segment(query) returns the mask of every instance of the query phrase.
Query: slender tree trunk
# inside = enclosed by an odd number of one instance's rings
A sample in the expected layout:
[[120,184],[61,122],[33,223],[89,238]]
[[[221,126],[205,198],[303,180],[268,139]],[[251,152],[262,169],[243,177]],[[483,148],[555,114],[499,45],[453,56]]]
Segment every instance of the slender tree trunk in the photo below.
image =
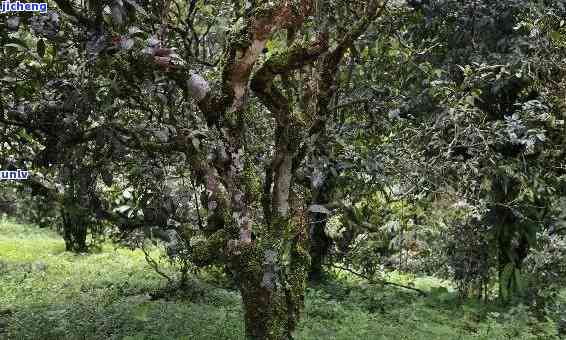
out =
[[[319,282],[323,279],[324,273],[323,265],[327,256],[333,240],[327,236],[326,231],[327,220],[329,216],[326,214],[312,212],[310,215],[310,247],[311,265],[309,271],[309,280],[313,282]],[[312,204],[323,205],[329,204],[336,185],[334,175],[329,171],[325,174],[325,178],[319,187],[314,186],[311,190],[312,194]],[[324,131],[320,138],[320,145],[331,145],[331,141],[327,139]],[[326,157],[330,157],[328,150],[321,147],[320,150]]]
[[86,241],[87,235],[87,222],[80,214],[77,210],[77,207],[66,207],[67,211],[63,212],[63,238],[64,238],[67,251],[78,252],[87,252],[87,247]]
[[309,271],[309,280],[313,282],[319,282],[323,279],[324,273],[323,267],[324,261],[330,247],[331,239],[326,234],[326,220],[328,216],[320,213],[314,213],[311,215],[310,228],[310,247],[311,265]]
[[[499,297],[504,297],[508,295],[512,288],[510,280],[506,279],[505,274],[505,269],[513,262],[509,255],[509,244],[507,236],[503,235],[502,231],[500,231],[500,235],[498,237],[498,271],[499,293]],[[505,226],[499,226],[499,228],[505,228]]]

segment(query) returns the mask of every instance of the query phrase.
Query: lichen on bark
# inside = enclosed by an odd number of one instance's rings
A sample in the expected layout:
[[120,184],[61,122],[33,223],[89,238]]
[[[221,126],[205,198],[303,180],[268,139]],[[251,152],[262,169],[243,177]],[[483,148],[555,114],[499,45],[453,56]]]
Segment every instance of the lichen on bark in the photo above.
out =
[[226,256],[224,249],[226,244],[230,237],[230,233],[222,228],[203,240],[199,240],[192,246],[191,259],[194,264],[198,266],[204,266],[214,264],[221,264],[225,262]]
[[[303,308],[305,287],[310,260],[308,245],[308,233],[304,224],[293,223],[290,210],[289,197],[295,174],[294,167],[304,135],[312,136],[319,128],[307,129],[300,113],[295,112],[292,101],[274,80],[280,75],[286,87],[285,77],[308,64],[319,60],[327,70],[320,78],[327,86],[317,94],[327,97],[319,101],[326,105],[333,94],[334,73],[346,49],[378,14],[377,1],[372,1],[368,15],[356,23],[337,48],[329,53],[328,35],[322,35],[314,42],[289,43],[288,49],[273,56],[257,69],[255,65],[272,33],[283,28],[298,30],[305,18],[313,9],[313,0],[285,0],[263,3],[254,1],[243,22],[232,34],[223,56],[221,81],[200,100],[199,105],[210,127],[218,128],[222,137],[222,145],[227,160],[213,164],[226,190],[224,204],[211,205],[209,210],[215,210],[219,230],[211,229],[204,242],[196,244],[193,250],[195,260],[202,264],[213,263],[217,260],[228,261],[237,277],[244,306],[247,337],[251,339],[291,339]],[[276,123],[274,155],[262,189],[257,172],[246,157],[246,106],[244,101],[251,77],[251,89],[272,113]],[[253,206],[263,200],[264,220],[255,215]]]
[[246,321],[246,333],[249,339],[289,339],[295,329],[304,304],[304,292],[306,281],[306,274],[309,263],[309,256],[306,246],[306,232],[302,230],[288,218],[276,217],[269,226],[264,227],[265,232],[257,242],[242,247],[236,264],[239,269],[240,289],[244,305]]

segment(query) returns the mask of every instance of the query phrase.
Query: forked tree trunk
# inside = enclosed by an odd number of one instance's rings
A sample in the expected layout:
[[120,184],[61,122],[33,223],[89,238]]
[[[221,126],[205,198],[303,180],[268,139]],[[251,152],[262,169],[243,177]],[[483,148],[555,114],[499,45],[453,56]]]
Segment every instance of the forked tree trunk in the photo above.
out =
[[[205,184],[210,205],[208,213],[219,218],[220,222],[205,244],[201,256],[203,265],[218,252],[218,244],[226,241],[227,256],[238,275],[245,313],[246,334],[249,339],[262,340],[291,339],[303,307],[306,279],[310,264],[308,233],[304,225],[293,223],[289,211],[289,196],[295,172],[308,153],[309,147],[322,131],[330,114],[329,105],[335,91],[335,79],[339,64],[347,50],[353,43],[383,11],[386,2],[375,0],[369,1],[365,13],[338,41],[336,46],[330,50],[329,32],[322,32],[315,40],[305,43],[294,43],[294,39],[289,39],[287,48],[269,57],[254,74],[254,67],[272,34],[283,29],[296,32],[315,9],[313,0],[292,0],[286,1],[252,2],[246,24],[233,35],[225,53],[221,91],[215,91],[201,75],[193,74],[187,79],[188,95],[196,100],[210,128],[217,128],[223,133],[223,147],[209,155],[200,155],[190,138],[180,144],[195,155],[190,161],[196,177],[206,177]],[[276,127],[274,133],[274,152],[269,169],[266,173],[263,196],[264,217],[268,225],[252,230],[253,204],[259,200],[245,168],[246,140],[246,96],[248,85],[272,114]],[[293,108],[294,100],[287,97],[276,81],[276,77],[285,77],[318,60],[322,69],[317,97],[319,108],[318,115],[307,129]],[[229,207],[230,214],[223,214],[221,206]],[[227,201],[222,206],[219,201]]]

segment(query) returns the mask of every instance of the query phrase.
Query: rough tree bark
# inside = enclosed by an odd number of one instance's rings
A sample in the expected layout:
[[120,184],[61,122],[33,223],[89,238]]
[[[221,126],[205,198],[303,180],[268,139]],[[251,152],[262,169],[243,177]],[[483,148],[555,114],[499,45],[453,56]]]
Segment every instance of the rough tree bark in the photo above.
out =
[[[221,143],[208,150],[198,150],[193,146],[189,132],[181,132],[166,145],[156,145],[139,140],[133,135],[133,144],[144,149],[158,149],[176,150],[186,153],[192,176],[205,186],[208,216],[205,230],[206,240],[195,245],[192,250],[192,257],[196,265],[216,263],[229,264],[238,279],[245,312],[246,335],[250,339],[290,339],[297,325],[303,305],[307,274],[310,263],[308,230],[301,224],[295,223],[290,215],[289,197],[296,169],[324,128],[329,115],[328,102],[334,93],[334,78],[344,53],[378,16],[386,4],[382,1],[373,0],[368,2],[366,11],[343,37],[339,37],[333,49],[329,50],[329,35],[324,32],[311,41],[299,41],[298,35],[304,22],[313,13],[315,0],[282,0],[261,2],[255,0],[248,2],[240,29],[234,31],[229,39],[223,54],[221,79],[213,85],[197,73],[171,68],[166,55],[155,55],[155,63],[162,66],[177,83],[183,82],[187,89],[185,93],[197,103],[210,129],[221,134]],[[251,178],[262,178],[248,165],[245,144],[247,107],[245,100],[249,85],[254,93],[273,116],[275,124],[275,142],[272,160],[266,171],[262,194],[257,194]],[[319,87],[316,100],[321,109],[310,127],[296,118],[295,105],[276,84],[276,77],[285,77],[315,61],[320,64]],[[287,29],[289,45],[284,51],[274,54],[258,68],[256,64],[269,39],[277,32]],[[92,25],[91,19],[82,17],[64,0],[57,0],[61,9],[82,23]],[[263,216],[257,216],[251,207],[260,202],[263,207]]]
[[[303,305],[306,280],[310,262],[308,248],[308,231],[293,223],[289,215],[289,194],[294,175],[293,164],[303,153],[298,149],[308,143],[304,138],[320,132],[316,129],[309,131],[293,118],[293,105],[290,99],[285,97],[274,81],[277,76],[284,76],[320,59],[326,69],[319,80],[329,89],[334,87],[334,79],[325,72],[337,71],[338,65],[347,47],[365,31],[369,25],[379,15],[380,3],[372,2],[369,7],[367,15],[338,44],[336,48],[328,52],[328,35],[323,33],[317,37],[315,41],[307,43],[302,42],[294,43],[295,39],[289,39],[292,44],[285,51],[272,55],[252,77],[251,87],[255,94],[273,115],[276,123],[275,149],[271,167],[265,175],[272,177],[266,180],[273,183],[273,188],[264,187],[265,194],[270,195],[271,211],[267,212],[270,222],[262,232],[259,241],[246,243],[240,248],[238,262],[241,289],[245,312],[247,336],[252,339],[285,339],[291,338],[298,322]],[[312,10],[312,4],[309,0],[298,3],[301,9],[299,18],[291,25],[289,20],[284,27],[297,31],[303,19]],[[328,91],[320,91],[319,96],[333,95]],[[328,112],[326,109],[319,118],[324,121]],[[324,103],[326,99],[318,97],[318,101]]]
[[[326,134],[326,122],[333,114],[330,104],[338,89],[337,78],[339,67],[346,51],[352,47],[355,41],[366,31],[368,27],[383,11],[387,2],[371,1],[368,5],[366,15],[353,24],[351,28],[339,42],[336,47],[323,55],[320,61],[318,79],[318,92],[316,96],[316,107],[317,117],[309,131],[309,135],[315,136],[312,147],[324,154],[328,152],[328,142]],[[309,272],[309,278],[314,281],[320,280],[323,274],[323,263],[331,241],[325,233],[327,216],[313,212],[311,216],[310,239],[310,252],[312,260]],[[332,178],[325,178],[319,187],[312,188],[313,204],[328,205],[334,185]],[[318,14],[321,16],[328,15],[324,0],[319,2],[326,14]],[[325,18],[319,18],[325,30],[327,26]]]

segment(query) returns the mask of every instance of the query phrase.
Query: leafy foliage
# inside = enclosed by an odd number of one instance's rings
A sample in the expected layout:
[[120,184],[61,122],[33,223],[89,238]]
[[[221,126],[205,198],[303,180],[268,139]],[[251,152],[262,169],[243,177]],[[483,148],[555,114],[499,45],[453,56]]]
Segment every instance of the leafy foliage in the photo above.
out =
[[[410,1],[149,1],[56,1],[48,14],[7,14],[0,19],[0,55],[5,63],[0,75],[0,169],[28,169],[34,175],[27,181],[0,187],[0,212],[45,226],[58,227],[69,251],[94,253],[104,237],[141,251],[151,268],[181,288],[191,284],[190,275],[203,269],[220,274],[241,290],[248,338],[289,338],[298,324],[305,298],[306,279],[320,283],[332,278],[332,268],[337,266],[371,280],[381,280],[391,272],[432,275],[453,281],[462,299],[471,296],[527,303],[556,319],[560,307],[545,303],[559,295],[563,282],[564,231],[566,94],[566,3],[562,1],[468,1],[444,0]],[[523,322],[531,317],[520,304],[509,314]],[[335,305],[327,317],[334,321],[348,312]],[[152,253],[153,245],[162,248],[166,263]],[[349,310],[363,319],[368,315],[356,307]]]

